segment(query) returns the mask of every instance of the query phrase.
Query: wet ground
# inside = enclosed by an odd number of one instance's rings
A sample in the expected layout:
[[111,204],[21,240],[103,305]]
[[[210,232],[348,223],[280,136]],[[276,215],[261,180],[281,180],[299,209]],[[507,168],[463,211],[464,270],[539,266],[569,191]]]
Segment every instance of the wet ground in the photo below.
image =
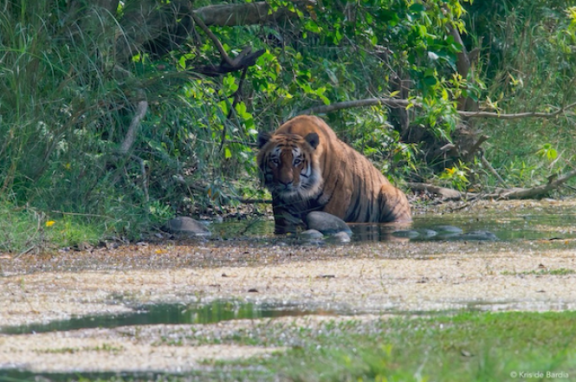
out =
[[265,355],[283,349],[277,346],[270,347],[207,343],[197,338],[210,338],[269,322],[304,322],[309,325],[326,320],[377,320],[400,314],[431,314],[464,310],[576,310],[576,201],[543,201],[539,202],[486,202],[470,205],[447,205],[428,209],[419,207],[410,231],[441,231],[438,227],[447,225],[462,229],[464,234],[475,231],[492,232],[499,240],[452,240],[435,235],[410,238],[392,235],[398,227],[382,226],[353,227],[355,241],[348,244],[308,243],[269,234],[270,222],[242,223],[213,227],[214,239],[194,241],[163,241],[81,251],[57,251],[40,255],[0,255],[0,370],[18,369],[36,372],[109,372],[184,371],[202,367],[204,360],[225,359]]

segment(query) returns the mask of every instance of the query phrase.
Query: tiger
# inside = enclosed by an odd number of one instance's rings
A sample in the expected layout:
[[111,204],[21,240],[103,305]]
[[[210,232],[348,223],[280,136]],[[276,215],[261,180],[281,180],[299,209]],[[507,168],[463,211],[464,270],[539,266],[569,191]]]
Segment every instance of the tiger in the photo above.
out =
[[347,222],[411,222],[411,209],[406,195],[400,190],[392,185],[382,173],[364,156],[340,140],[323,119],[314,116],[302,115],[294,118],[283,124],[272,134],[264,132],[259,133],[257,145],[259,149],[256,159],[263,184],[271,192],[276,234],[295,233],[307,227],[304,222],[307,214],[313,211],[322,211],[336,216]]

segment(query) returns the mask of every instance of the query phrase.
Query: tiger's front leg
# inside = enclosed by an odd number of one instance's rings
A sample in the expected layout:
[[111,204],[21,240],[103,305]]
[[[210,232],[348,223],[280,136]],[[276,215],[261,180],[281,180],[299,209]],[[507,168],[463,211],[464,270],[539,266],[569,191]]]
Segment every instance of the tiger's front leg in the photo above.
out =
[[279,206],[273,204],[273,212],[275,223],[275,229],[274,233],[279,234],[296,233],[300,231],[305,229],[305,224],[301,217],[291,214],[287,208]]

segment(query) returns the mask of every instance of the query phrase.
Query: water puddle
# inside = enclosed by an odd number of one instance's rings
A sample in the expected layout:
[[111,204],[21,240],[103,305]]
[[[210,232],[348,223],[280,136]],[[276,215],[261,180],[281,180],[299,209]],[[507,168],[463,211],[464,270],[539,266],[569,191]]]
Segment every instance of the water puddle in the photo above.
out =
[[139,325],[172,324],[207,324],[239,319],[253,319],[303,316],[308,315],[335,315],[335,312],[325,310],[308,308],[303,306],[265,303],[259,304],[228,301],[217,301],[205,305],[161,304],[137,307],[133,312],[122,314],[86,316],[51,322],[44,324],[35,324],[7,327],[0,327],[0,334],[24,334],[74,330],[92,328],[112,328],[124,326]]

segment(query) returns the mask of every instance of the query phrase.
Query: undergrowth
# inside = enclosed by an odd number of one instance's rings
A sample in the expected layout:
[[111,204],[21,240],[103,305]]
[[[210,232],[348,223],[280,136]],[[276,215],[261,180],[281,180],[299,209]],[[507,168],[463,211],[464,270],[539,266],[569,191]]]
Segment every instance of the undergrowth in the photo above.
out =
[[[476,2],[471,6],[468,23],[470,37],[482,48],[478,67],[484,74],[487,87],[486,100],[480,104],[482,109],[510,113],[534,112],[552,113],[572,103],[576,94],[575,79],[576,58],[573,53],[576,45],[575,23],[568,12],[570,1],[553,2],[508,0],[501,1]],[[487,159],[510,186],[523,186],[528,187],[546,183],[548,178],[574,169],[572,164],[576,157],[573,107],[566,112],[550,118],[522,118],[506,120],[487,119],[474,121],[477,127],[491,137],[485,145]],[[492,175],[484,178],[487,184],[502,186]],[[563,189],[559,194],[573,194],[572,190]]]
[[[415,79],[414,96],[433,103],[428,115],[411,115],[413,124],[427,124],[433,135],[447,136],[456,126],[448,97],[468,80],[463,79],[450,86],[457,47],[444,37],[448,21],[433,7],[443,2],[428,2],[429,9],[417,3],[407,7],[404,1],[375,2],[372,7],[390,6],[379,14],[391,23],[375,23],[371,15],[356,21],[379,28],[377,32],[346,27],[339,22],[350,21],[342,10],[317,15],[318,24],[304,17],[304,33],[291,26],[241,27],[213,27],[214,35],[221,40],[232,57],[241,53],[233,48],[247,46],[265,51],[248,71],[241,90],[242,73],[236,72],[214,77],[198,74],[197,68],[214,62],[219,55],[211,40],[198,35],[162,56],[141,48],[128,55],[121,48],[140,37],[122,27],[123,17],[143,4],[136,1],[120,2],[117,16],[89,2],[62,2],[43,0],[32,2],[3,1],[0,17],[0,192],[5,230],[0,250],[19,252],[50,239],[41,225],[52,219],[66,219],[69,229],[58,240],[74,242],[84,240],[71,233],[74,224],[89,232],[85,237],[112,236],[138,240],[176,214],[191,215],[237,207],[243,198],[264,198],[268,195],[259,187],[254,144],[258,130],[272,131],[282,121],[309,106],[393,94],[390,84],[397,76]],[[450,1],[453,21],[459,24],[462,4],[468,7],[466,45],[480,48],[480,58],[472,67],[485,88],[476,85],[481,109],[505,112],[526,111],[551,112],[575,98],[575,24],[569,2],[508,0],[469,3]],[[469,163],[455,162],[445,170],[441,163],[424,163],[422,144],[402,142],[388,108],[375,108],[341,110],[323,116],[346,142],[365,154],[392,180],[403,188],[406,180],[430,181],[464,190],[502,186],[478,159]],[[533,186],[571,169],[576,153],[572,115],[560,114],[556,119],[476,120],[475,127],[492,137],[484,144],[486,158],[509,186]],[[145,99],[146,105],[133,141],[129,133]]]

